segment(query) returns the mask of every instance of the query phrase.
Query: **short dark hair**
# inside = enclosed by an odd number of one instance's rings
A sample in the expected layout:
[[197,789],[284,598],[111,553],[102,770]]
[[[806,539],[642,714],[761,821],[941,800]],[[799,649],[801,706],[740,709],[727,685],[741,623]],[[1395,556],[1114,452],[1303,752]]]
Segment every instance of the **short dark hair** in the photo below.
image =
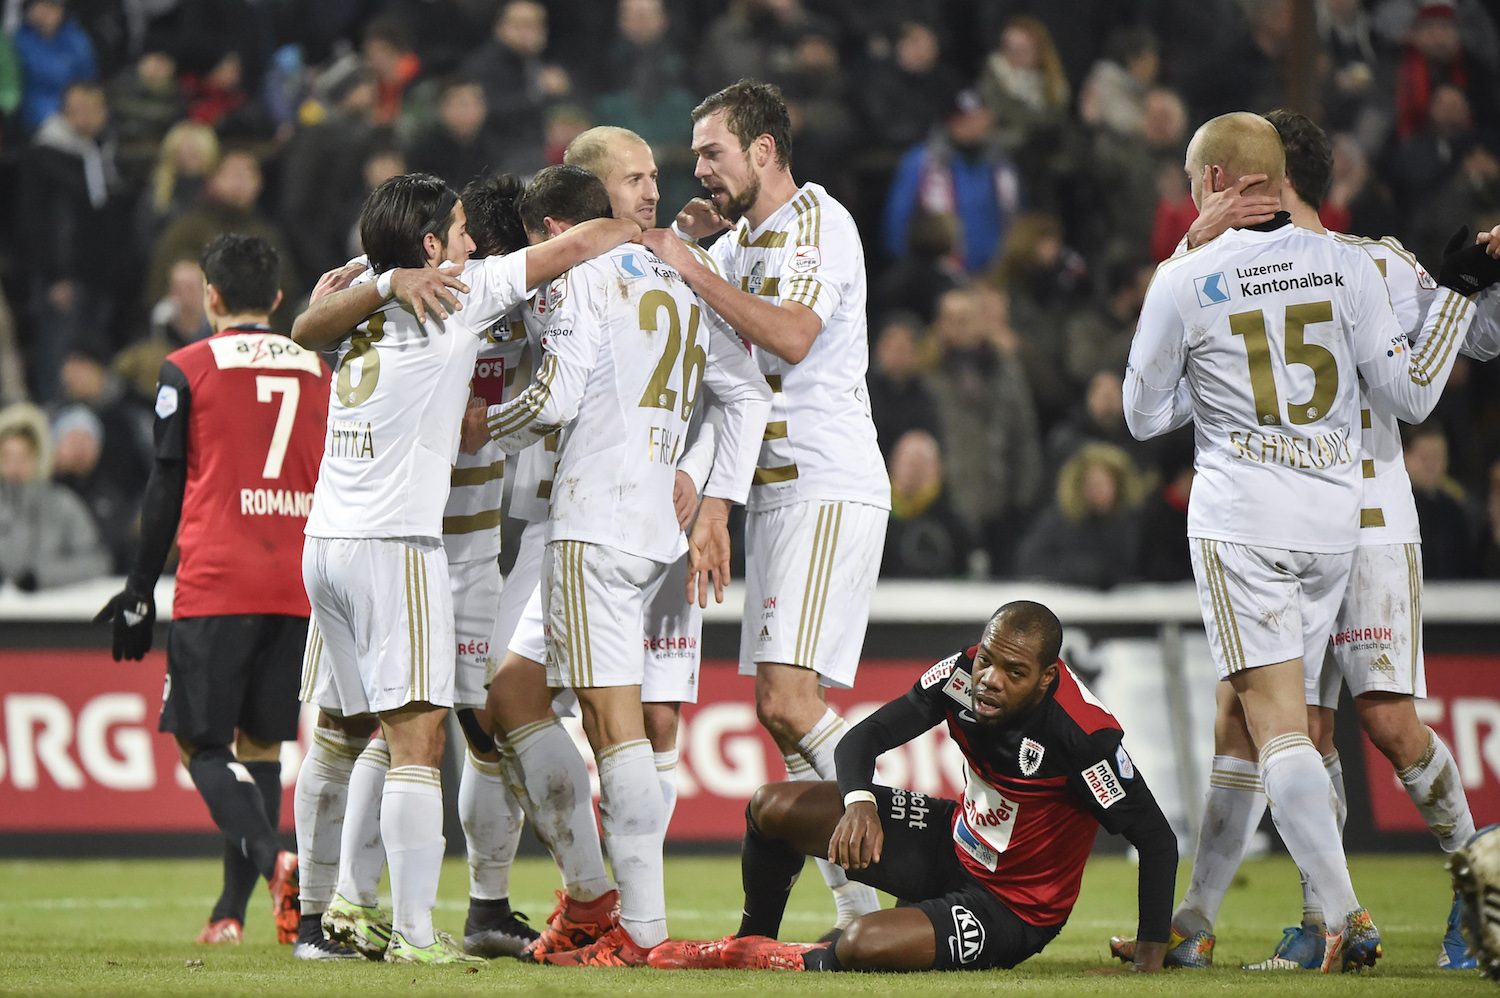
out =
[[411,26],[402,18],[396,15],[384,14],[372,18],[366,25],[363,37],[364,41],[381,40],[402,52],[409,52],[413,50]]
[[1033,601],[1019,600],[1002,605],[991,618],[990,626],[1003,626],[1038,639],[1040,643],[1038,665],[1044,669],[1058,660],[1063,638],[1062,625],[1054,613],[1044,605]]
[[550,217],[557,221],[575,224],[595,218],[612,216],[608,192],[603,183],[597,176],[581,167],[566,164],[546,167],[535,176],[519,201],[518,208],[521,220],[528,232],[544,232],[543,218]]
[[396,267],[419,268],[427,264],[422,240],[429,232],[445,243],[459,197],[444,181],[429,174],[405,174],[387,179],[369,194],[360,215],[360,237],[372,269],[379,273]]
[[1295,192],[1302,201],[1314,209],[1319,209],[1331,183],[1333,160],[1331,141],[1323,129],[1307,116],[1285,108],[1276,108],[1264,116],[1275,128],[1285,147],[1286,174]]
[[461,192],[461,200],[465,207],[468,232],[476,245],[475,258],[506,254],[524,248],[529,242],[517,207],[526,187],[512,174],[492,174],[471,181]]
[[269,314],[275,305],[280,288],[281,257],[275,247],[263,238],[231,232],[220,235],[207,245],[200,256],[199,263],[207,283],[216,289],[230,314]]
[[769,135],[775,143],[777,158],[783,169],[790,170],[792,157],[792,139],[790,118],[785,98],[778,86],[750,79],[742,79],[707,98],[693,110],[691,117],[695,125],[704,117],[724,111],[726,128],[740,140],[742,150],[747,151],[754,140],[761,135]]

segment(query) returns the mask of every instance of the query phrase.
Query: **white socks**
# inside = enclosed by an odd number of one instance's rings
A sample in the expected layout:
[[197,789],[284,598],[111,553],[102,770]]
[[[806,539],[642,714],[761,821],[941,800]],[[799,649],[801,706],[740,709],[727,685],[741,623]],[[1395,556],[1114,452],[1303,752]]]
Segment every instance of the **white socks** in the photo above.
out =
[[[578,901],[593,901],[613,887],[606,872],[592,802],[586,762],[556,716],[517,728],[507,736],[519,763],[527,795],[530,799],[535,830],[552,853],[558,865],[569,897]],[[660,801],[653,768],[653,798]]]
[[676,771],[679,760],[679,751],[675,748],[666,752],[654,752],[653,755],[664,806],[664,815],[663,828],[668,827],[676,805],[678,794]]
[[350,775],[367,739],[347,735],[336,729],[314,728],[312,744],[299,770],[294,793],[294,811],[298,852],[301,907],[302,914],[319,914],[326,910],[333,897],[339,866],[341,826],[345,812]]
[[1247,845],[1265,812],[1266,800],[1257,763],[1223,755],[1215,755],[1188,890],[1172,918],[1172,926],[1186,937],[1200,931],[1212,931],[1224,899],[1243,859]]
[[1333,789],[1319,753],[1305,733],[1290,732],[1268,740],[1260,752],[1261,777],[1275,825],[1293,858],[1308,881],[1317,906],[1334,926],[1342,926],[1344,917],[1359,906],[1350,880],[1337,821]]
[[458,809],[465,836],[469,873],[469,896],[474,899],[499,900],[509,897],[509,874],[519,843],[525,819],[520,806],[501,773],[501,763],[476,759],[471,751],[466,751],[458,797]]
[[389,863],[393,900],[393,928],[410,944],[419,948],[432,945],[435,939],[431,913],[436,902],[445,842],[442,832],[443,806],[440,771],[436,767],[404,766],[390,769],[385,778],[380,824]]
[[667,939],[662,850],[664,836],[663,805],[649,741],[645,738],[611,745],[596,753],[601,787],[600,813],[615,878],[620,886],[621,923],[638,946],[648,949]]
[[[1347,819],[1347,801],[1340,757],[1336,750],[1321,757],[1332,787],[1337,825],[1341,842]],[[1304,903],[1302,923],[1308,926],[1327,928],[1325,917],[1314,896],[1307,875],[1301,874]]]
[[[800,763],[794,761],[797,757],[785,757],[789,779],[838,781],[834,757],[836,746],[848,729],[847,723],[830,708],[814,726],[797,744]],[[818,859],[817,863],[825,881],[833,892],[837,911],[836,928],[845,929],[855,918],[880,910],[879,900],[873,888],[863,884],[849,881],[845,871],[823,859]]]
[[387,742],[378,736],[369,742],[354,764],[349,780],[340,851],[337,894],[349,902],[372,908],[378,904],[377,887],[386,858],[381,835],[381,809],[383,789],[390,761]]
[[1474,834],[1475,828],[1458,769],[1449,748],[1429,727],[1429,748],[1414,765],[1396,772],[1416,807],[1445,852],[1453,852]]

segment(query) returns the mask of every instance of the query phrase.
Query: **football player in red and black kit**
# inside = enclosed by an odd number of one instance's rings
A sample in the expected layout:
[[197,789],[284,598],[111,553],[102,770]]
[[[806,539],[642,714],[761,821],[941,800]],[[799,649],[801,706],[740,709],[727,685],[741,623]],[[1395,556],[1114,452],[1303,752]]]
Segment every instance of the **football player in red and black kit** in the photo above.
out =
[[155,409],[155,461],[143,504],[140,548],[124,588],[96,618],[113,624],[113,657],[140,660],[150,648],[155,614],[154,589],[175,537],[180,545],[160,730],[175,734],[185,766],[226,839],[224,888],[199,942],[240,942],[249,894],[260,876],[270,884],[279,940],[293,942],[298,928],[296,853],[281,850],[277,834],[281,800],[280,742],[297,739],[301,667],[310,610],[301,575],[303,532],[322,456],[327,416],[329,372],[318,355],[271,331],[267,318],[281,300],[279,253],[266,240],[230,233],[216,239],[202,252],[206,311],[215,334],[175,351],[161,365]]
[[[1050,609],[1022,600],[999,608],[976,645],[933,666],[906,695],[886,705],[848,732],[837,751],[838,783],[777,783],[759,789],[748,808],[741,869],[747,900],[737,936],[711,942],[669,942],[652,951],[651,964],[660,967],[728,967],[803,970],[929,970],[1011,968],[1039,951],[1061,930],[1075,902],[1098,824],[1126,838],[1139,852],[1139,939],[1135,970],[1160,970],[1167,943],[1177,860],[1176,837],[1121,743],[1121,726],[1058,657],[1062,628]],[[901,898],[899,906],[857,918],[834,943],[808,946],[775,942],[792,885],[807,856],[826,856],[856,879]],[[967,786],[962,802],[874,784],[876,758],[944,722],[965,757]]]

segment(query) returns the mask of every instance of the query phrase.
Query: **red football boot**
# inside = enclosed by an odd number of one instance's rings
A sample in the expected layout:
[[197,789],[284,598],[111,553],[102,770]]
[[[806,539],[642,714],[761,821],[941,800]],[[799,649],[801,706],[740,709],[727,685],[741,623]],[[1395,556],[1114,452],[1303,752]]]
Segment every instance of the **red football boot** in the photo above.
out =
[[619,924],[620,897],[618,889],[609,891],[592,901],[582,902],[571,898],[562,891],[555,892],[559,902],[548,920],[548,928],[523,949],[519,957],[523,961],[540,963],[549,954],[566,952],[587,946],[602,938]]
[[588,966],[637,967],[649,965],[649,950],[636,944],[622,925],[616,925],[595,941],[585,946],[565,951],[549,953],[542,957],[540,962],[564,966]]
[[269,884],[278,943],[290,945],[294,944],[298,936],[300,920],[299,876],[298,859],[295,853],[284,850],[278,854],[274,872]]
[[652,949],[649,956],[649,965],[659,969],[725,969],[724,950],[727,945],[737,940],[733,935],[717,940],[669,940]]

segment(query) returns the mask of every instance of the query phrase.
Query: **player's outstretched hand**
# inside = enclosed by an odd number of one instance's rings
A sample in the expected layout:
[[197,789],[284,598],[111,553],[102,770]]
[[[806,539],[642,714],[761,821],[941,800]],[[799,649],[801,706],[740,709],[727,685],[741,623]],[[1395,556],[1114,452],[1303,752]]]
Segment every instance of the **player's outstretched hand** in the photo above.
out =
[[110,623],[112,627],[112,658],[117,662],[123,659],[141,660],[152,645],[155,617],[154,594],[149,591],[140,591],[128,585],[125,589],[110,599],[93,620],[94,623]]
[[729,223],[718,213],[711,201],[705,198],[695,198],[687,203],[676,217],[676,224],[684,234],[694,239],[700,239],[718,232],[728,227]]
[[1263,194],[1245,195],[1245,188],[1267,180],[1266,174],[1250,174],[1241,177],[1227,189],[1217,192],[1212,191],[1212,167],[1205,167],[1202,204],[1199,215],[1187,233],[1188,246],[1195,249],[1231,228],[1241,228],[1269,221],[1281,207],[1279,198]]
[[476,454],[490,438],[487,420],[488,406],[483,398],[471,397],[465,412],[461,428],[460,449],[465,454]]
[[1486,232],[1481,230],[1476,237],[1476,242],[1486,247],[1486,252],[1493,258],[1500,258],[1500,224]]
[[847,806],[829,841],[828,861],[845,869],[862,869],[880,860],[883,844],[883,832],[876,804],[866,801],[854,801]]
[[317,302],[320,298],[349,287],[353,280],[368,269],[367,264],[355,261],[327,272],[320,277],[309,297],[309,304]]
[[694,262],[692,254],[672,230],[661,228],[646,229],[641,236],[641,243],[664,262],[680,271],[686,266]]
[[689,567],[686,585],[686,598],[689,603],[697,602],[700,608],[707,606],[708,595],[711,584],[716,602],[723,603],[723,589],[730,576],[730,541],[727,526],[730,503],[726,500],[707,496],[702,500],[697,519],[689,539]]
[[1488,254],[1486,245],[1468,242],[1469,230],[1466,225],[1456,230],[1445,247],[1437,281],[1441,285],[1466,296],[1475,294],[1500,281],[1500,261]]
[[391,289],[394,297],[411,309],[419,323],[423,323],[429,310],[446,320],[451,312],[461,310],[462,306],[453,292],[468,294],[469,287],[456,276],[462,273],[463,265],[449,264],[438,268],[400,268],[392,273]]
[[699,504],[699,494],[691,476],[685,472],[678,470],[675,476],[673,494],[674,510],[681,529],[687,530],[697,513]]

